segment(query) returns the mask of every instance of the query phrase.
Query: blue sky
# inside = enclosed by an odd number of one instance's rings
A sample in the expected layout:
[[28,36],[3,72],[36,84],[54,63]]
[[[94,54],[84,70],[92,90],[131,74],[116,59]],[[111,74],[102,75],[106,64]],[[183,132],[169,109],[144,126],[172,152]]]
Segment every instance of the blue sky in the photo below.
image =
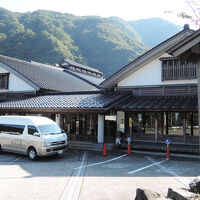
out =
[[[177,17],[176,14],[182,11],[189,13],[187,14],[192,14],[191,10],[187,4],[185,0],[0,0],[0,7],[1,7],[17,12],[23,12],[34,11],[40,9],[48,10],[52,10],[64,13],[68,13],[73,14],[79,16],[93,15],[97,15],[103,17],[115,16],[120,17],[126,20],[134,20],[147,18],[158,17],[168,20],[174,23],[182,26],[186,23],[191,23],[188,20]],[[172,14],[166,14],[165,11],[172,11]]]

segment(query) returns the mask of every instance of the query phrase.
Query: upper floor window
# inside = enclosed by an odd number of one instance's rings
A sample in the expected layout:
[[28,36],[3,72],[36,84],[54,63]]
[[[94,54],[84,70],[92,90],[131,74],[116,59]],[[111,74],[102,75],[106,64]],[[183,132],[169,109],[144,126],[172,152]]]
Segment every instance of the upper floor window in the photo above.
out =
[[180,80],[193,79],[197,79],[197,64],[191,63],[187,61],[179,60],[181,59],[171,58],[167,59],[162,58],[160,59],[162,62],[162,81],[167,80]]
[[2,73],[4,74],[0,74],[0,89],[8,89],[9,75],[8,73]]

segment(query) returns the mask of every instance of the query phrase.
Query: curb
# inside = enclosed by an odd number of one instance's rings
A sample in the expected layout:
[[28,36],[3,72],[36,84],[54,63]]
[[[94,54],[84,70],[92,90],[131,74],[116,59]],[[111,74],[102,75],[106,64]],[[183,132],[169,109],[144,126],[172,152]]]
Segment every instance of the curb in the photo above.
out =
[[[185,158],[200,159],[200,155],[185,154],[175,153],[170,153],[170,157],[174,157]],[[149,152],[143,151],[133,150],[131,151],[133,155],[135,153],[140,154],[155,155],[166,156],[166,153],[162,152]]]

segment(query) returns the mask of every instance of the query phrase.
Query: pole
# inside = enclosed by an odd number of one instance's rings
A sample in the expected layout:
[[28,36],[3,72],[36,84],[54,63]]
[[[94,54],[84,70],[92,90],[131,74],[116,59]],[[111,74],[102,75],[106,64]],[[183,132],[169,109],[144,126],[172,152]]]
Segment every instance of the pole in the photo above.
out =
[[127,154],[131,154],[131,146],[129,141],[128,143],[128,150]]
[[166,135],[168,135],[168,112],[166,112]]
[[129,135],[131,138],[132,134],[132,117],[129,117]]
[[186,143],[186,114],[184,111],[183,116],[183,139],[185,145]]
[[167,144],[167,145],[166,158],[168,158],[169,160],[170,157],[169,144]]
[[158,143],[158,113],[155,113],[155,142]]

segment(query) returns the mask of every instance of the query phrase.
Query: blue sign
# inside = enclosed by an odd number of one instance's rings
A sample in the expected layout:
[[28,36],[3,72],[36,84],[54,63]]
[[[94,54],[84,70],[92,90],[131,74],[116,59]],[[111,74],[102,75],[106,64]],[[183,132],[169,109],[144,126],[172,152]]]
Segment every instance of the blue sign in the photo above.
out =
[[170,139],[166,139],[165,143],[168,144],[172,143],[171,142]]
[[127,142],[131,143],[129,142],[131,142],[131,137],[127,137]]

